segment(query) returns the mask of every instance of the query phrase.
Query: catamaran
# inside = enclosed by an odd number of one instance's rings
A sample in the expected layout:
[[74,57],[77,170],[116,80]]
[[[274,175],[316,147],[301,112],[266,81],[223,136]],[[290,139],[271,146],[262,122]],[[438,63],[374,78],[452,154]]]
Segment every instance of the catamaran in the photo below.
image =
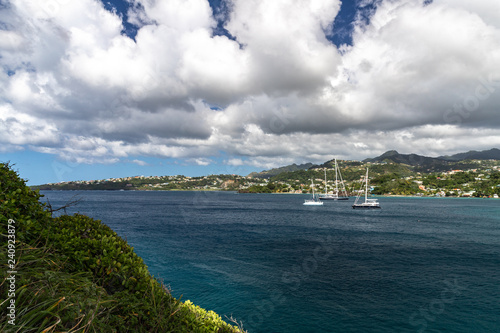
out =
[[366,176],[364,180],[365,186],[365,201],[361,203],[358,204],[358,200],[360,199],[360,194],[358,191],[358,194],[354,203],[352,206],[353,209],[359,208],[366,209],[381,208],[379,204],[378,199],[368,199],[368,169],[367,167]]
[[[325,193],[321,195],[320,195],[319,199],[322,200],[348,200],[349,198],[345,189],[345,187],[343,179],[337,164],[337,160],[335,158],[335,193],[331,194],[328,194],[327,185],[326,172],[326,168],[325,171]],[[344,195],[343,196],[339,196],[339,191],[338,187],[339,179],[340,177],[340,182],[342,185],[342,191]]]
[[312,186],[311,184],[312,190],[312,199],[308,200],[306,199],[303,205],[323,205],[323,202],[319,201],[317,197],[315,195],[314,190],[314,186],[313,179],[311,179]]

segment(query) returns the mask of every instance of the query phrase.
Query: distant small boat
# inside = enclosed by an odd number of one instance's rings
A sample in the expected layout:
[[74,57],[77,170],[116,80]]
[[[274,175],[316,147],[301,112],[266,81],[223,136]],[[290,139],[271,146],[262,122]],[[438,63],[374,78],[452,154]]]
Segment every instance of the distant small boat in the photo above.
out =
[[308,200],[304,200],[306,201],[302,204],[305,205],[312,206],[316,206],[323,205],[323,201],[322,203],[315,195],[314,190],[314,186],[313,179],[311,179],[312,186],[311,184],[312,190],[312,199]]
[[[339,169],[338,170],[337,161],[335,158],[335,193],[331,194],[328,194],[327,189],[326,168],[325,171],[325,194],[321,195],[320,195],[319,199],[322,200],[348,200],[349,198],[345,189],[345,187],[343,179]],[[342,185],[342,191],[344,194],[344,196],[339,196],[339,191],[338,186],[339,178]]]
[[366,176],[364,181],[365,185],[365,201],[362,203],[358,203],[359,198],[360,200],[360,194],[359,192],[353,205],[352,206],[353,209],[359,208],[364,209],[379,209],[381,208],[379,204],[378,199],[368,199],[368,167],[367,169]]

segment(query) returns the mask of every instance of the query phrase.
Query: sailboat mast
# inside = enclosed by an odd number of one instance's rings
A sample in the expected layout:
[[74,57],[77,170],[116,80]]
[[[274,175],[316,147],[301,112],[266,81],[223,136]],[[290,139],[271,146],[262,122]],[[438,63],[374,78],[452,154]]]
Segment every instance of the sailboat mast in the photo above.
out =
[[365,187],[365,203],[367,199],[368,185],[368,166],[367,169],[365,181],[366,186]]
[[335,157],[335,183],[337,198],[338,196],[338,180],[337,173],[338,175],[337,161]]
[[324,172],[325,170],[325,195],[327,195],[327,185],[326,170],[326,166]]

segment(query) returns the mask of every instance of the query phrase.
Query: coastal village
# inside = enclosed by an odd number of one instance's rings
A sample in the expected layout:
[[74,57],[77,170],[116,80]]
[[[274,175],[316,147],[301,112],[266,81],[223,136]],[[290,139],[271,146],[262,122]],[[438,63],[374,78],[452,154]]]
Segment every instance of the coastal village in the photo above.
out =
[[[381,162],[340,161],[341,171],[344,176],[344,183],[349,195],[356,195],[363,180],[364,171],[368,166],[370,170],[370,192],[374,195],[427,196],[485,197],[498,198],[500,194],[500,160],[470,160],[465,164],[470,167],[466,169],[453,168],[447,171],[435,172],[418,171],[409,165],[386,160]],[[323,165],[300,170],[281,172],[271,176],[268,171],[247,176],[233,175],[210,175],[198,177],[190,177],[181,175],[169,176],[138,176],[97,180],[62,182],[42,185],[35,187],[41,190],[136,190],[153,191],[157,190],[198,191],[236,191],[244,193],[275,193],[302,194],[311,192],[311,178],[314,183],[315,191],[321,193],[332,193],[335,189],[334,167],[328,162]]]

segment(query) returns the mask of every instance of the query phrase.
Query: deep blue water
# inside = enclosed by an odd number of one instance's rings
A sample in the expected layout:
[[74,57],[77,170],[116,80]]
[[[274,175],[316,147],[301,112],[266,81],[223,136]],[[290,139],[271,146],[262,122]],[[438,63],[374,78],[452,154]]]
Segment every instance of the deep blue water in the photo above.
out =
[[110,192],[101,191],[63,192],[43,192],[54,207],[61,206],[76,194],[83,200],[67,213],[79,212],[101,220],[129,242],[144,260],[152,274],[163,279],[174,295],[242,322],[248,332],[500,332],[500,199],[380,198],[381,210],[352,210],[352,202],[326,202],[323,207],[302,206],[305,195],[242,194],[223,192],[140,192],[132,191]]

